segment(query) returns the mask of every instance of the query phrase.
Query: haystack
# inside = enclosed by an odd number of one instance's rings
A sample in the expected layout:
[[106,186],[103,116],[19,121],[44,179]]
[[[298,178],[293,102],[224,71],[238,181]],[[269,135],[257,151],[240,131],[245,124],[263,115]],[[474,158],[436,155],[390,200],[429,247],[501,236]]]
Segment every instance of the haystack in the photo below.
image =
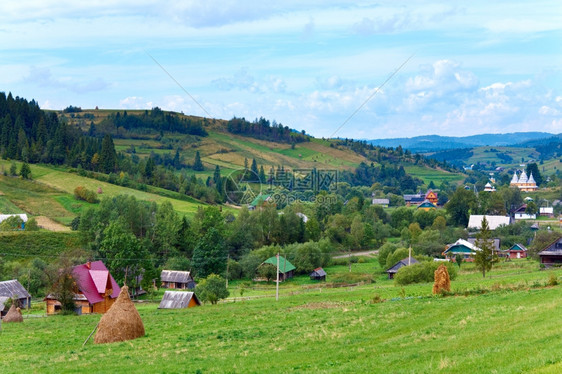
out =
[[16,307],[13,303],[8,312],[3,319],[3,322],[9,323],[10,322],[23,322],[23,317],[20,308],[16,308]]
[[99,324],[97,333],[94,338],[94,343],[96,344],[117,342],[135,339],[145,335],[145,331],[143,323],[139,314],[132,301],[130,300],[127,286],[123,286],[117,299],[108,311],[102,317]]
[[450,293],[450,279],[446,265],[441,264],[434,273],[434,277],[433,294],[437,294],[444,290]]

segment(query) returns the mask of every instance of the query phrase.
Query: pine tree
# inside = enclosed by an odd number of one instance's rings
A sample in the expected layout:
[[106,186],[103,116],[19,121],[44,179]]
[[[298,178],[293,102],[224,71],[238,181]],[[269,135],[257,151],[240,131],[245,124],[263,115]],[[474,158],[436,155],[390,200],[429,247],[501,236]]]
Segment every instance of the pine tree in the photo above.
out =
[[474,261],[476,268],[482,271],[483,277],[485,277],[486,272],[491,270],[493,263],[497,262],[497,255],[493,249],[493,241],[491,237],[491,232],[487,221],[485,215],[482,220],[480,232],[476,235],[477,241],[476,239],[475,245],[481,250],[477,250],[474,257]]
[[194,162],[192,168],[193,170],[198,171],[203,171],[204,169],[204,167],[201,161],[200,155],[199,151],[196,151]]
[[19,173],[22,178],[25,179],[31,179],[31,172],[30,168],[28,164],[24,162],[21,166],[20,173]]
[[265,183],[266,181],[266,176],[264,170],[263,165],[260,166],[259,174],[259,178],[261,183]]
[[252,178],[253,178],[257,177],[259,172],[258,171],[257,163],[255,159],[256,158],[253,158],[251,166],[251,170],[253,175],[252,174]]
[[110,173],[115,171],[117,158],[115,149],[113,141],[111,135],[106,134],[102,142],[102,146],[100,156],[100,170],[105,173]]
[[213,180],[215,187],[219,193],[220,194],[222,194],[223,188],[222,180],[219,166],[217,165],[216,165],[213,177]]

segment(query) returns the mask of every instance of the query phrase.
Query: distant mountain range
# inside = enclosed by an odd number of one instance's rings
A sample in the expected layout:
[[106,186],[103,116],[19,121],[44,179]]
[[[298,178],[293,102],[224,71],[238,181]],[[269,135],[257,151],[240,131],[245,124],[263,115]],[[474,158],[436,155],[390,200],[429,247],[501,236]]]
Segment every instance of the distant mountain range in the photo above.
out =
[[395,147],[400,146],[411,151],[420,153],[451,149],[465,148],[469,148],[481,146],[506,146],[531,142],[536,142],[541,139],[551,138],[557,135],[544,132],[516,132],[518,133],[495,134],[484,134],[461,137],[451,137],[435,135],[428,135],[409,138],[402,138],[380,139],[367,140],[370,144],[386,147]]

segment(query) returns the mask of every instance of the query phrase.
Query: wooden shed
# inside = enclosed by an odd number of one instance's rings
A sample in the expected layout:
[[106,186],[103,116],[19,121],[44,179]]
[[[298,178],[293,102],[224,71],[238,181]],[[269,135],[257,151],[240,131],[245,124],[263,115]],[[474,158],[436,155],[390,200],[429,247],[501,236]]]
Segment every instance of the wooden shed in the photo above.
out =
[[0,282],[0,315],[5,315],[8,310],[4,308],[4,304],[8,299],[12,298],[17,298],[19,301],[22,308],[29,308],[31,304],[31,297],[27,290],[19,283],[19,281],[14,279]]
[[418,263],[418,262],[415,258],[411,257],[406,257],[406,258],[399,261],[391,267],[386,271],[389,279],[393,279],[395,274],[397,273],[400,268]]
[[[282,256],[279,256],[279,281],[283,281],[294,276],[294,271],[297,268],[293,265]],[[272,256],[263,262],[260,266],[266,264],[270,264],[277,267],[277,256]]]
[[160,278],[161,280],[161,287],[171,289],[193,289],[197,286],[195,282],[188,271],[162,270]]
[[538,254],[540,258],[540,262],[546,267],[549,267],[554,265],[558,265],[562,264],[562,236],[547,246],[540,252]]
[[514,259],[525,258],[527,257],[527,249],[524,245],[517,243],[504,252],[506,257],[510,259]]
[[194,292],[172,291],[165,291],[162,299],[157,309],[179,309],[196,307],[202,305]]
[[[102,261],[95,261],[73,267],[73,276],[76,283],[76,287],[74,299],[77,314],[85,314],[98,313],[102,314],[108,311],[119,294],[120,288],[105,266]],[[52,295],[48,295],[45,299],[47,306],[47,314],[50,315],[57,313],[61,307],[61,303]]]
[[326,279],[327,274],[323,268],[320,267],[315,269],[314,270],[310,275],[310,279],[312,280],[316,280],[325,281]]

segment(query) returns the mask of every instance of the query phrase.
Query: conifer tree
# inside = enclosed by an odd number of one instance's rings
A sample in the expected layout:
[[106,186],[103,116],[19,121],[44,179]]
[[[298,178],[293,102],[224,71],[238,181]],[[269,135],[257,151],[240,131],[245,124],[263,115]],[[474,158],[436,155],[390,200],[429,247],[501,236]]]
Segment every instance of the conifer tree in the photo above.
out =
[[477,240],[476,240],[475,244],[480,250],[475,252],[474,261],[475,265],[477,269],[482,271],[483,277],[485,277],[486,272],[491,270],[493,263],[497,262],[497,255],[494,251],[493,246],[493,240],[491,237],[491,232],[487,221],[485,215],[482,220],[480,232],[476,236]]
[[204,167],[201,161],[200,155],[199,151],[196,151],[194,162],[192,168],[193,170],[198,171],[203,171],[204,169]]

